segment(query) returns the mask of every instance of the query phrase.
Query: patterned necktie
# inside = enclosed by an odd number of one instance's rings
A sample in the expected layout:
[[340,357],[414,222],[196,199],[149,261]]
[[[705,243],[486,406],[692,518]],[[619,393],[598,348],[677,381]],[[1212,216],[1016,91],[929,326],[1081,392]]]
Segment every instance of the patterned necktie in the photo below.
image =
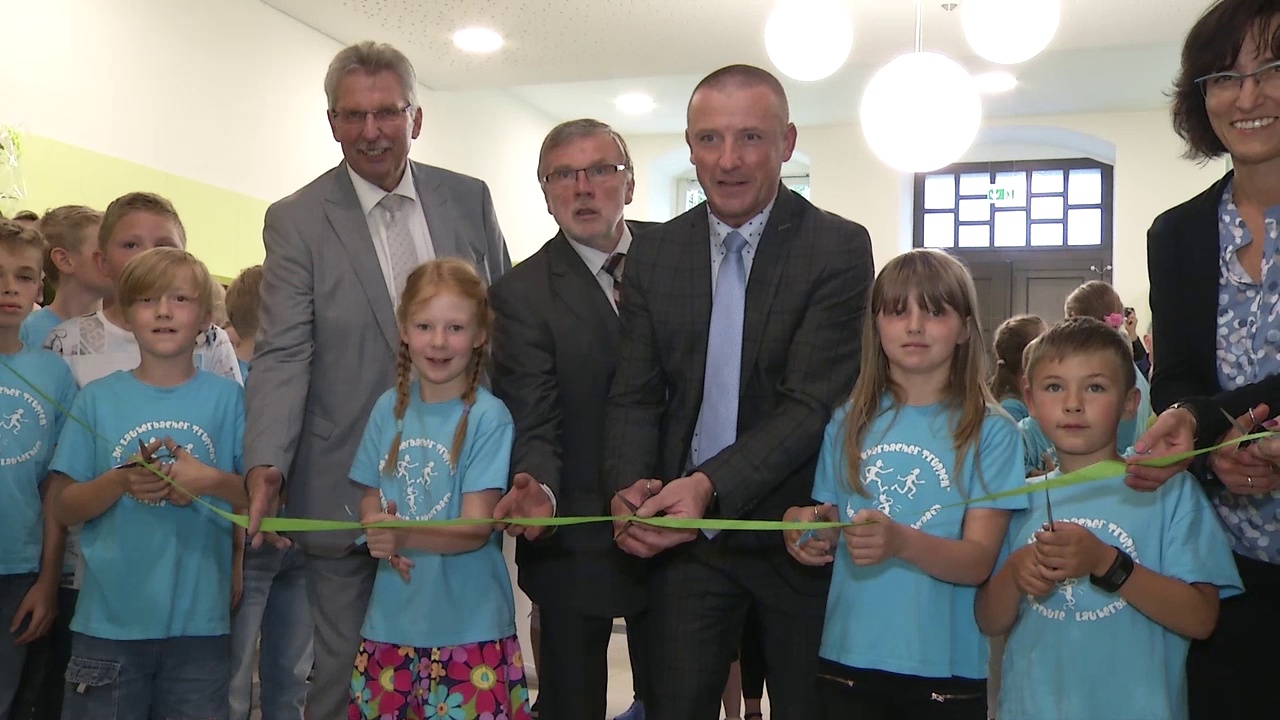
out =
[[[695,467],[715,456],[735,441],[737,431],[746,283],[745,265],[742,252],[747,243],[740,233],[732,230],[724,240],[726,252],[719,268],[714,292],[708,339],[702,403],[696,427],[697,443],[692,459]],[[717,532],[703,531],[709,539]]]
[[388,256],[393,282],[394,291],[392,297],[393,305],[397,304],[405,286],[407,278],[421,262],[411,232],[411,213],[417,204],[413,199],[401,195],[387,194],[378,204],[388,216],[385,226]]
[[624,270],[626,253],[617,252],[609,256],[604,264],[602,269],[612,277],[612,289],[615,306],[620,300],[620,295]]

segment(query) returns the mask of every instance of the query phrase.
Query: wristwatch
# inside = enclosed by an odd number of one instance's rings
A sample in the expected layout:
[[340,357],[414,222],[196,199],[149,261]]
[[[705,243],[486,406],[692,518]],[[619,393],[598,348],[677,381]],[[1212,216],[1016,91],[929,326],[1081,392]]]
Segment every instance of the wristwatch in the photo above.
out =
[[1116,550],[1116,557],[1107,571],[1101,575],[1090,575],[1090,581],[1094,586],[1107,593],[1113,594],[1119,591],[1129,578],[1134,569],[1134,563],[1131,557],[1118,547],[1113,546]]

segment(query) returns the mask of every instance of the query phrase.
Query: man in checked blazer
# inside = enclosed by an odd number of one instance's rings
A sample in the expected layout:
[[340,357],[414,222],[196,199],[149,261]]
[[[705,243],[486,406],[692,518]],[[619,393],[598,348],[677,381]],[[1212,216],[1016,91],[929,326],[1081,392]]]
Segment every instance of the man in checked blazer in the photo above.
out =
[[[490,294],[494,314],[492,390],[510,409],[516,429],[511,461],[512,488],[496,506],[494,518],[551,516],[553,509],[562,516],[603,515],[613,493],[601,477],[605,409],[618,353],[619,326],[616,291],[624,279],[625,256],[642,242],[641,230],[653,224],[623,220],[623,211],[632,198],[634,179],[627,143],[611,127],[593,119],[563,122],[549,133],[540,150],[538,176],[548,209],[561,229],[558,234],[494,285]],[[566,526],[550,534],[540,527],[511,525],[507,532],[518,536],[519,585],[539,608],[542,652],[537,660],[539,716],[553,720],[600,720],[605,716],[609,673],[607,651],[615,617],[625,617],[632,658],[644,642],[641,614],[646,603],[646,561],[626,554],[615,545],[609,525]],[[644,666],[637,660],[632,669],[637,702],[645,700]]]
[[[652,230],[630,255],[621,304],[621,349],[606,420],[605,475],[616,491],[611,514],[653,516],[780,520],[790,505],[811,503],[813,473],[823,431],[835,407],[848,397],[857,373],[865,299],[874,273],[869,236],[864,227],[820,210],[780,184],[781,168],[797,142],[782,86],[769,72],[751,66],[735,65],[713,72],[696,86],[688,106],[686,140],[708,202]],[[647,709],[649,720],[709,720],[718,717],[718,703],[749,606],[755,605],[762,625],[773,719],[804,720],[819,715],[813,697],[829,570],[804,567],[790,559],[779,533],[675,531],[619,522],[617,544],[630,554],[657,558],[651,570],[649,614],[650,681],[656,689]],[[745,290],[738,286],[738,329],[715,317],[727,267],[745,275]],[[737,386],[736,412],[724,419],[726,377]],[[715,448],[717,417],[730,426],[727,447]],[[734,331],[741,340],[738,354],[725,358],[724,345],[734,343]]]

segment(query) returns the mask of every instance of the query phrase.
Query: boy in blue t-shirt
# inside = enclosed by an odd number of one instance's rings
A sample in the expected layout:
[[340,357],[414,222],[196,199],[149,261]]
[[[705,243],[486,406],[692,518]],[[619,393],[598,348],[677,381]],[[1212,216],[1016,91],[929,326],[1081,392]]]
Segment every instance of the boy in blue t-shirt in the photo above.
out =
[[1115,478],[1031,494],[1031,509],[1015,514],[1009,529],[1002,565],[978,593],[976,613],[980,628],[989,636],[1007,635],[997,717],[1045,720],[1187,718],[1185,662],[1191,638],[1208,638],[1217,622],[1219,598],[1239,593],[1240,582],[1226,537],[1200,486],[1184,472],[1150,494],[1131,490],[1122,481],[1125,470],[1116,450],[1116,428],[1140,401],[1129,347],[1121,335],[1093,318],[1074,318],[1054,326],[1030,348],[1026,365],[1027,403],[1032,417],[1055,448],[1062,472],[1072,472],[1100,462],[1114,462]]
[[72,403],[77,389],[70,372],[53,354],[21,341],[21,329],[42,289],[43,242],[38,232],[9,221],[0,220],[0,619],[8,636],[0,637],[0,720],[8,719],[30,643],[48,633],[55,615],[65,530],[42,510],[43,499],[49,486],[46,475],[52,449],[65,419],[64,410]]
[[96,717],[107,707],[118,707],[130,717],[226,717],[227,711],[232,550],[230,525],[193,497],[225,510],[248,505],[242,477],[243,394],[238,383],[195,368],[192,357],[198,336],[210,326],[214,289],[207,267],[187,252],[174,248],[155,248],[130,260],[119,280],[118,300],[139,347],[140,365],[132,371],[118,371],[84,386],[70,413],[85,424],[66,424],[50,469],[68,477],[55,508],[64,525],[84,524],[81,539],[84,568],[80,595],[72,627],[74,635],[64,701],[65,717]]

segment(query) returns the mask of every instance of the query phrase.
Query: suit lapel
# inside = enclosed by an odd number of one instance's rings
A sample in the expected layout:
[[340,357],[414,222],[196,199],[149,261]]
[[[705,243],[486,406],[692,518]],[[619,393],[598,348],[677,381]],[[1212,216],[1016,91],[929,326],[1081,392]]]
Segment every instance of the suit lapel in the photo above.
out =
[[567,306],[568,310],[582,321],[590,324],[595,330],[592,335],[605,339],[615,352],[619,334],[619,325],[616,314],[599,284],[563,233],[559,233],[552,241],[549,251],[548,266],[550,271],[552,292]]
[[399,336],[394,317],[394,310],[366,221],[345,163],[335,171],[333,188],[324,205],[325,214],[340,243],[344,247],[353,272],[364,291],[373,313],[393,352],[399,347]]
[[415,185],[425,215],[435,258],[460,257],[471,260],[471,253],[461,253],[463,239],[458,237],[458,231],[463,225],[457,213],[457,207],[439,175],[426,166],[411,161],[410,166],[413,173]]
[[691,239],[682,245],[681,257],[676,266],[682,275],[678,281],[691,301],[688,308],[676,308],[676,312],[688,319],[703,337],[703,342],[694,344],[695,355],[687,365],[689,386],[698,388],[698,392],[689,395],[696,403],[693,409],[695,413],[700,405],[704,380],[707,350],[709,339],[713,292],[711,278],[710,231],[707,210],[704,204],[689,214],[688,232]]
[[757,247],[748,281],[745,300],[740,389],[746,387],[746,380],[760,350],[771,304],[779,285],[783,273],[787,251],[799,220],[795,217],[797,206],[793,194],[784,187],[780,187],[776,201]]

